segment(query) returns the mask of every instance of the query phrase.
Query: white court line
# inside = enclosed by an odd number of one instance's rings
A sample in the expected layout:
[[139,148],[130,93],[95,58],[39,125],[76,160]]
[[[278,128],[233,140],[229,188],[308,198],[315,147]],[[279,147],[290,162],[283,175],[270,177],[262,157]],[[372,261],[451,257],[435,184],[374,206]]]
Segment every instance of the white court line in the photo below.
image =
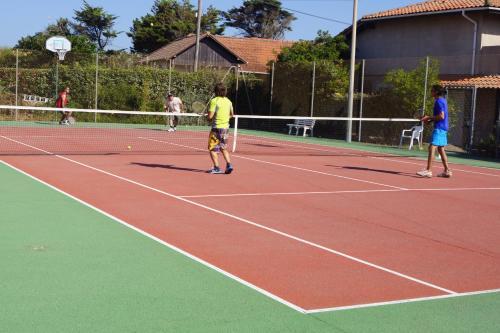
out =
[[[319,143],[304,143],[301,145],[295,145],[283,143],[277,139],[271,139],[272,141],[259,139],[258,141],[277,144],[290,147],[301,148],[309,150],[320,151],[324,152],[335,153],[339,150],[349,150],[354,151],[359,153],[345,153],[345,155],[350,156],[358,156],[362,153],[373,152],[368,150],[362,150],[354,148],[342,147],[331,147],[331,149],[326,149],[331,146],[323,145]],[[384,160],[391,161],[397,163],[402,163],[422,166],[422,163],[411,162],[407,161],[402,161],[386,158],[375,156],[365,156],[371,158]],[[466,170],[453,168],[453,171],[458,171],[462,172],[482,175],[496,177],[500,177],[500,174],[496,174],[486,173],[476,171]],[[425,162],[427,160],[423,157],[420,158],[416,157],[408,156],[407,158],[419,161]],[[398,155],[382,152],[374,152],[376,153],[388,156],[403,157]],[[479,166],[468,166],[472,168],[477,168],[491,170],[499,170],[497,169]],[[463,164],[449,162],[450,165],[465,165]],[[318,145],[325,148],[310,147],[310,145]],[[253,135],[242,134],[244,136],[248,136],[257,137]]]
[[488,294],[499,293],[500,289],[494,289],[490,290],[487,290],[471,292],[451,294],[452,295],[443,295],[427,297],[408,299],[404,299],[400,300],[383,302],[364,304],[349,306],[345,306],[329,308],[325,308],[309,310],[306,310],[306,314],[313,314],[329,312],[367,308],[383,306],[392,305],[412,303],[425,301],[429,301],[461,297],[481,295]]
[[4,136],[0,136],[5,139],[31,148],[70,162],[90,169],[110,176],[152,191],[204,209],[230,218],[255,227],[284,237],[326,252],[331,253],[344,258],[399,277],[449,294],[456,294],[456,292],[422,280],[396,271],[347,254],[307,240],[257,223],[217,209],[181,197],[152,187],[112,173],[71,159],[63,156],[57,155],[36,147],[14,140]]
[[[500,174],[496,174],[480,172],[476,171],[467,170],[452,168],[452,171],[458,171],[466,173],[476,174],[481,175],[495,177],[500,177]],[[410,164],[414,165],[418,165],[422,166],[422,163],[418,163],[414,162],[397,160],[389,158],[385,158],[381,157],[371,156],[370,158],[378,159],[383,160],[390,161],[396,163]],[[492,169],[483,167],[472,166],[470,167],[483,168],[492,170],[496,169]],[[461,165],[463,164],[449,163],[451,165]],[[397,155],[387,155],[389,156],[393,156],[397,157]],[[426,162],[426,160],[422,159],[422,162]],[[412,157],[410,157],[410,159],[415,159]],[[439,162],[437,159],[435,163]]]
[[302,195],[320,195],[343,194],[368,193],[400,192],[408,192],[431,191],[491,191],[500,190],[500,187],[494,187],[490,188],[432,188],[424,189],[388,190],[351,190],[329,191],[321,191],[299,192],[281,192],[247,193],[230,193],[226,194],[186,195],[182,195],[179,197],[186,198],[199,198],[222,197],[261,196],[279,196]]
[[137,232],[142,235],[167,247],[174,251],[183,255],[213,270],[250,288],[268,297],[301,313],[306,313],[306,310],[296,305],[253,284],[206,261],[165,241],[126,222],[96,207],[91,204],[76,197],[42,180],[24,171],[19,169],[4,161],[0,160],[1,163],[56,191],[94,210],[115,221]]
[[389,189],[385,190],[353,190],[331,191],[322,191],[300,192],[284,192],[250,193],[235,193],[223,194],[189,195],[183,195],[179,197],[186,198],[199,198],[222,197],[261,196],[279,196],[302,195],[320,195],[337,194],[360,193],[369,193],[392,192],[405,192],[408,190]]
[[[324,175],[334,177],[355,181],[360,182],[366,183],[379,186],[387,187],[399,190],[407,190],[406,188],[394,186],[376,182],[349,177],[315,170],[298,167],[289,165],[271,162],[252,158],[242,156],[236,154],[232,154],[232,156],[237,158],[244,159],[256,162],[288,168],[302,171]],[[155,139],[152,138],[140,137],[140,139],[172,145],[196,150],[205,151],[204,149],[183,145]]]

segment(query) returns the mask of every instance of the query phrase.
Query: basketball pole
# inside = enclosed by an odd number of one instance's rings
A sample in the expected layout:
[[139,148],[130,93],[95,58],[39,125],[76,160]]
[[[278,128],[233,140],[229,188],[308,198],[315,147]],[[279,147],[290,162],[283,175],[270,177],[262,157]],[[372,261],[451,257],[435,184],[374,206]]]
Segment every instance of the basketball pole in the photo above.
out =
[[56,83],[55,85],[56,99],[58,98],[58,94],[59,92],[58,88],[59,72],[59,58],[56,53]]
[[[354,0],[353,5],[353,16],[352,31],[351,48],[350,71],[349,93],[348,98],[348,119],[353,117],[354,88],[355,70],[356,47],[357,31],[357,20],[358,4],[358,0]],[[352,139],[352,121],[353,120],[349,119],[347,126],[346,141],[350,143]]]

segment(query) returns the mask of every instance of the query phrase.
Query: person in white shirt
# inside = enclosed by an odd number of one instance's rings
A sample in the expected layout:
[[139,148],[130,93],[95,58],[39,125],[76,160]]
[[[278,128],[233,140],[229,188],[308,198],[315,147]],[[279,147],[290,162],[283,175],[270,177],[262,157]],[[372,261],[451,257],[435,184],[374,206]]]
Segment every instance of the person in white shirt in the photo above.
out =
[[[166,103],[164,106],[164,110],[169,113],[178,113],[183,112],[184,108],[184,106],[180,98],[176,97],[175,98],[172,94],[168,94],[167,98]],[[169,127],[168,131],[171,132],[175,131],[179,121],[179,117],[174,115],[175,116],[169,116]]]

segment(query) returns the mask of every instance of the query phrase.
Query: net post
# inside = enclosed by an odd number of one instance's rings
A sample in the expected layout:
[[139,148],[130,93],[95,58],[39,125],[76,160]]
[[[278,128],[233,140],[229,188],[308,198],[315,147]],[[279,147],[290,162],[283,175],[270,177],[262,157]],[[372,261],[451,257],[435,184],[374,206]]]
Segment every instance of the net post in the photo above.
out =
[[238,125],[238,116],[235,116],[234,119],[235,119],[234,124],[234,125],[233,144],[232,149],[233,154],[236,150],[237,141]]

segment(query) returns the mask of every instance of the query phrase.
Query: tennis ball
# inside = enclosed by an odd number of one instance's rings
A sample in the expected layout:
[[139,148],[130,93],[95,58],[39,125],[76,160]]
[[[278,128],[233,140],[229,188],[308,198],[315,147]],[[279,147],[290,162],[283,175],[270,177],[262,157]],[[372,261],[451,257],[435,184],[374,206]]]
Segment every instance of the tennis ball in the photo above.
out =
[[127,150],[131,150],[132,147],[130,145],[126,147],[129,149]]

